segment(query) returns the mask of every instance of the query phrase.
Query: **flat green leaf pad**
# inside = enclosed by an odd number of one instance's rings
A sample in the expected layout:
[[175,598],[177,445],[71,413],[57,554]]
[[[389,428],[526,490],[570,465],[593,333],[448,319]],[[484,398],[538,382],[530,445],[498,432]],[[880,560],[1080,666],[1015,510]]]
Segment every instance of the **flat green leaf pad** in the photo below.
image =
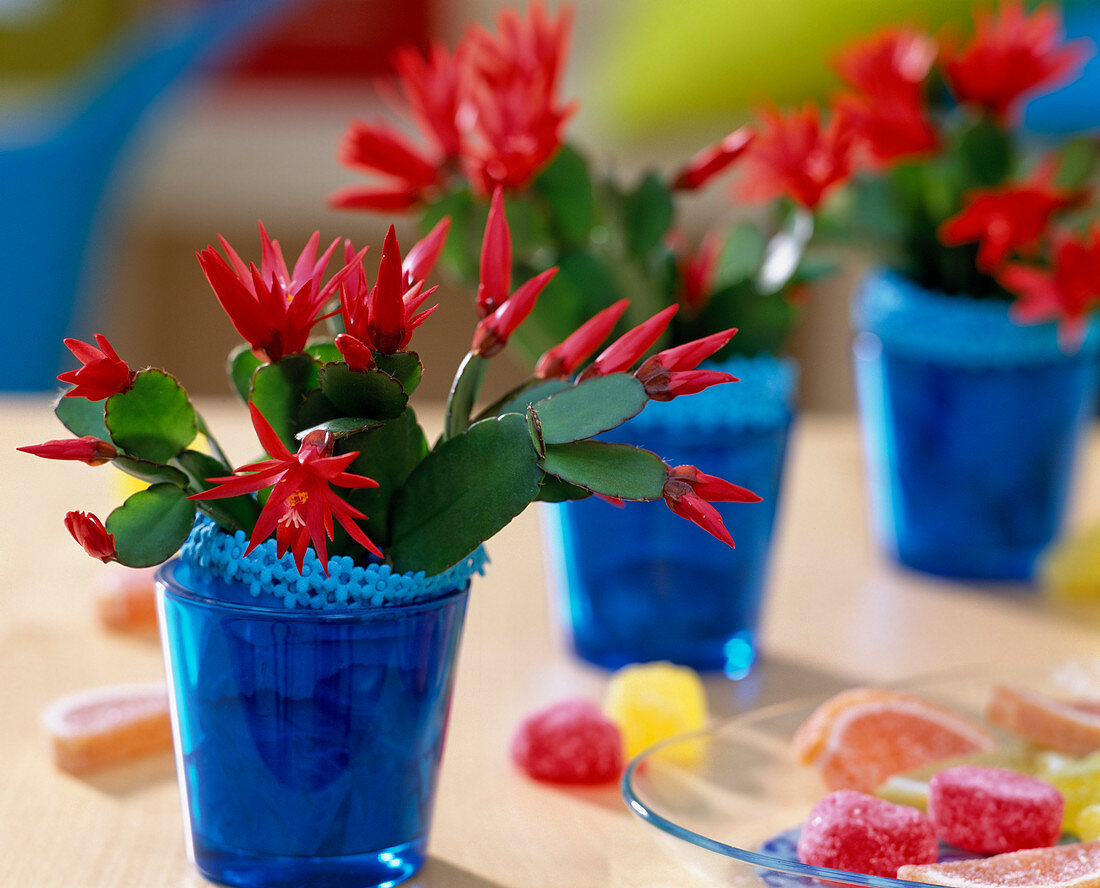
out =
[[113,442],[131,456],[153,462],[164,463],[185,449],[194,439],[197,433],[196,415],[185,391],[175,378],[161,370],[149,369],[137,373],[130,389],[107,398],[105,410],[105,423]]
[[392,544],[389,553],[396,571],[425,571],[432,576],[453,564],[498,532],[538,496],[541,475],[524,417],[514,414],[479,422],[436,448],[417,466],[398,495],[392,510]]
[[91,436],[104,440],[110,440],[110,435],[105,425],[104,418],[105,406],[103,401],[91,401],[82,397],[66,397],[62,396],[55,405],[54,411],[56,416],[68,430],[78,437]]
[[170,466],[119,455],[112,461],[112,465],[126,473],[150,484],[161,483],[170,483],[182,488],[186,487],[188,483],[188,476],[181,471]]
[[242,401],[248,402],[253,377],[256,371],[263,363],[251,350],[246,343],[235,348],[229,357],[227,366],[230,382]]
[[301,353],[282,358],[277,362],[261,366],[253,375],[249,398],[261,412],[287,447],[293,452],[299,449],[295,437],[298,411],[309,391],[315,387],[320,367],[316,360],[307,354]]
[[381,420],[395,418],[403,412],[409,398],[399,381],[387,373],[377,369],[362,371],[353,370],[345,363],[329,363],[322,368],[320,376],[321,389],[330,402],[347,415]]
[[549,474],[593,492],[626,500],[653,500],[661,497],[667,478],[667,466],[655,453],[631,445],[591,441],[582,441],[573,443],[548,445],[541,461],[542,468]]
[[530,406],[528,414],[533,433],[542,446],[583,440],[617,427],[642,411],[648,401],[644,386],[633,376],[622,372],[606,376],[592,378]]
[[108,532],[114,535],[118,558],[123,564],[133,567],[145,567],[159,564],[175,554],[186,539],[191,529],[195,513],[195,505],[186,498],[185,492],[173,484],[161,483],[134,494],[110,514],[105,525]]
[[423,366],[416,352],[397,352],[390,354],[379,354],[375,356],[378,369],[392,376],[398,380],[408,395],[412,395],[419,384],[423,371]]

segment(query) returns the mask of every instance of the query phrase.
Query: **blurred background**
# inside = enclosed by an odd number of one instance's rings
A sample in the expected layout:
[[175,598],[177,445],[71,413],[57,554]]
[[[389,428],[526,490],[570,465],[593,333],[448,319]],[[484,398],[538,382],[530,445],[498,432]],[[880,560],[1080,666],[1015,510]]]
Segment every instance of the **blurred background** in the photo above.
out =
[[[129,363],[169,368],[195,394],[227,394],[220,360],[238,340],[201,274],[193,253],[223,234],[248,259],[258,255],[257,218],[295,255],[312,231],[379,244],[387,222],[380,216],[326,210],[325,196],[357,179],[335,161],[336,144],[350,119],[380,116],[394,48],[440,39],[452,45],[469,21],[490,24],[502,4],[491,0],[159,0],[0,0],[0,227],[10,269],[0,295],[10,335],[4,388],[51,389],[60,336],[104,332]],[[828,62],[846,39],[894,21],[937,27],[969,21],[972,3],[961,0],[578,0],[565,94],[582,103],[569,135],[597,158],[629,175],[651,166],[671,172],[700,147],[728,133],[752,108],[824,95],[835,86]],[[847,297],[864,260],[850,255],[843,272],[813,292],[793,347],[803,364],[802,404],[811,409],[850,410]],[[418,350],[433,356],[423,390],[442,399],[450,379],[431,375],[431,367],[455,367],[476,320],[468,293],[444,292],[440,311],[417,334]],[[1100,120],[1100,92],[1095,63],[1079,83],[1030,107],[1024,123],[1038,130],[1088,127]],[[722,215],[737,214],[725,185],[683,202],[683,230],[696,237]],[[1079,0],[1066,4],[1067,28],[1074,35],[1097,33],[1100,3]]]

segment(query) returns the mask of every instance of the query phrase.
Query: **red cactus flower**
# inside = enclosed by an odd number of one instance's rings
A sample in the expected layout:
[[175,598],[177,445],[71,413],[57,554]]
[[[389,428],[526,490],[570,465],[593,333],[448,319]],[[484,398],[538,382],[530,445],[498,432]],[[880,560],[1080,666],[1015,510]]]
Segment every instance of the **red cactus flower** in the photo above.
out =
[[366,371],[376,367],[376,362],[370,346],[352,335],[341,333],[335,337],[334,344],[350,368],[359,371]]
[[1062,236],[1055,243],[1053,268],[1049,270],[1022,264],[1008,264],[997,277],[1003,286],[1018,297],[1012,308],[1014,316],[1024,324],[1055,320],[1060,324],[1060,336],[1067,349],[1075,349],[1083,338],[1089,313],[1100,306],[1100,225],[1095,227],[1084,237]]
[[1085,41],[1065,42],[1060,11],[1052,4],[1041,6],[1029,14],[1020,0],[1005,0],[996,12],[980,11],[975,16],[975,32],[969,43],[956,52],[946,48],[947,59],[945,69],[949,86],[959,102],[974,104],[986,109],[1003,122],[1009,122],[1016,116],[1020,102],[1027,95],[1070,79],[1078,70],[1089,54]]
[[762,498],[747,489],[699,471],[695,466],[682,465],[670,469],[663,493],[666,504],[674,513],[691,521],[729,546],[734,548],[734,542],[718,511],[710,502],[740,502],[747,503],[760,502]]
[[312,543],[324,570],[328,575],[326,539],[333,539],[333,517],[341,524],[353,539],[377,556],[382,554],[354,521],[367,517],[332,491],[330,485],[358,488],[378,487],[378,483],[372,479],[344,471],[358,455],[358,451],[333,456],[335,438],[329,432],[315,431],[306,435],[296,455],[287,449],[255,405],[248,405],[259,441],[272,458],[239,467],[232,476],[206,479],[219,485],[189,498],[196,500],[208,500],[249,494],[269,487],[273,488],[254,527],[245,555],[274,533],[279,557],[291,550],[297,567],[301,573],[306,549]]
[[408,102],[409,108],[420,130],[433,141],[444,161],[456,158],[461,154],[464,136],[460,122],[464,116],[469,116],[473,110],[463,111],[466,102],[463,84],[466,74],[464,55],[465,47],[461,46],[452,55],[442,44],[434,43],[424,56],[411,47],[402,48],[395,54],[394,65],[400,86]]
[[677,257],[680,283],[678,301],[692,312],[697,312],[706,306],[714,287],[714,282],[725,241],[725,234],[716,228],[707,233],[699,247],[698,251],[693,254],[684,247]]
[[270,238],[261,222],[259,226],[262,248],[260,268],[246,264],[223,237],[218,238],[228,258],[228,263],[211,245],[196,254],[209,283],[237,331],[259,357],[272,362],[302,351],[325,303],[351,269],[349,264],[324,285],[322,279],[332,254],[339,242],[338,238],[317,258],[319,233],[315,231],[299,255],[292,271],[288,270],[279,242]]
[[80,461],[92,466],[100,465],[117,457],[117,450],[112,443],[91,436],[84,436],[71,439],[50,440],[42,444],[18,447],[17,450],[41,457],[51,459]]
[[475,331],[471,347],[472,352],[486,358],[492,357],[502,350],[510,337],[532,311],[541,292],[550,282],[559,270],[556,266],[540,273],[523,284],[494,312],[480,321]]
[[135,374],[113,349],[106,337],[100,334],[94,334],[98,348],[77,339],[65,339],[64,343],[76,358],[82,362],[82,368],[60,374],[57,378],[59,382],[70,383],[75,387],[64,393],[66,397],[82,397],[94,401],[108,398],[131,387]]
[[98,517],[91,513],[71,511],[66,514],[64,521],[66,528],[87,554],[105,563],[117,560],[114,535],[108,532]]
[[622,335],[603,351],[592,364],[587,367],[578,378],[578,382],[596,376],[602,376],[626,370],[639,360],[653,345],[665,331],[680,306],[672,304]]
[[699,364],[725,346],[738,330],[731,328],[660,352],[646,360],[634,374],[643,384],[648,395],[653,400],[668,401],[680,395],[694,394],[712,385],[739,381],[734,375],[721,371],[696,369]]
[[502,188],[498,186],[493,192],[480,254],[479,283],[477,291],[477,307],[479,316],[483,318],[494,312],[508,299],[511,288],[512,262],[511,237],[504,208]]
[[1042,164],[1027,181],[993,188],[975,189],[967,194],[964,208],[941,225],[938,232],[941,242],[949,246],[978,241],[980,245],[976,264],[984,272],[993,273],[1014,251],[1028,256],[1035,254],[1055,212],[1075,204],[1079,196],[1053,186],[1054,169],[1052,164]]
[[[402,261],[394,227],[390,225],[385,238],[375,284],[370,287],[361,260],[357,260],[350,241],[345,242],[345,255],[350,269],[340,288],[340,310],[346,334],[336,345],[350,365],[359,369],[368,369],[362,353],[363,348],[386,353],[401,351],[407,348],[414,330],[430,316],[437,306],[418,312],[418,308],[436,288],[425,290],[422,279],[406,286],[413,269],[412,263]],[[423,255],[416,260],[417,267],[425,264]]]
[[341,163],[353,169],[382,173],[388,177],[381,185],[353,186],[338,190],[329,199],[330,206],[340,209],[360,209],[384,212],[403,212],[423,203],[440,181],[441,173],[436,159],[424,154],[401,135],[383,123],[368,124],[355,120],[344,135],[338,150],[338,158]]
[[786,196],[810,210],[816,209],[828,194],[847,180],[852,172],[853,135],[849,121],[836,115],[825,129],[821,127],[817,106],[807,105],[801,110],[784,114],[776,109],[762,112],[756,136],[744,155],[744,169],[741,186],[742,197],[752,201],[763,201]]
[[692,157],[673,179],[672,187],[677,190],[692,191],[700,189],[725,170],[744,153],[754,137],[754,132],[748,126],[742,126],[729,134],[717,143],[702,150]]
[[562,105],[558,97],[559,80],[568,48],[572,12],[566,8],[551,20],[541,3],[531,3],[526,19],[513,10],[504,10],[497,20],[497,35],[476,26],[462,40],[469,54],[471,103],[476,107],[476,128],[465,158],[468,178],[481,193],[490,193],[497,185],[513,189],[524,187],[550,160],[562,144],[562,128],[576,108],[571,104]]
[[540,379],[563,378],[570,375],[605,341],[618,321],[629,306],[629,299],[622,299],[598,313],[583,324],[558,345],[545,352],[540,358],[535,369],[535,377]]
[[885,163],[934,151],[938,144],[938,135],[928,115],[924,93],[924,85],[937,53],[936,43],[929,36],[913,30],[901,28],[885,30],[848,48],[837,60],[838,74],[857,91],[841,97],[837,104],[837,112],[876,161]]
[[402,264],[405,287],[410,288],[418,281],[426,280],[439,258],[444,248],[451,224],[450,216],[445,216],[434,226],[430,232],[409,250]]

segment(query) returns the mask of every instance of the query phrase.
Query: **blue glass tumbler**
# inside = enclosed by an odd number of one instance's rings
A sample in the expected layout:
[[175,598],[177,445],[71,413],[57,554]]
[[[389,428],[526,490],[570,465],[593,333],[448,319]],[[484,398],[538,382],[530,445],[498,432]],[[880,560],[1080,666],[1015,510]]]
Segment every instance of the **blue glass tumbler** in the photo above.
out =
[[199,578],[189,565],[176,559],[158,573],[158,591],[189,855],[203,876],[230,885],[270,888],[308,885],[320,888],[361,888],[394,885],[417,871],[425,857],[439,766],[449,712],[454,667],[464,618],[469,585],[422,603],[339,611],[249,605],[247,588],[221,579]]
[[854,354],[875,534],[881,546],[901,564],[931,574],[964,579],[1015,580],[1030,578],[1037,557],[1061,528],[1080,440],[1096,403],[1099,336],[1094,324],[1077,351],[1062,351],[1054,324],[1022,325],[1012,322],[1007,303],[930,293],[891,272],[874,272],[865,281],[854,306],[855,337]]
[[741,382],[716,386],[692,397],[648,405],[644,412],[606,438],[651,449],[671,465],[688,464],[750,489],[764,498],[762,503],[716,503],[737,547],[733,550],[662,504],[626,502],[621,509],[597,498],[547,505],[543,516],[552,584],[571,646],[579,658],[611,670],[630,663],[666,660],[704,671],[722,671],[735,678],[748,674],[756,655],[756,637],[792,413],[791,402],[795,373],[791,363],[765,357],[731,361],[719,367],[741,378]]

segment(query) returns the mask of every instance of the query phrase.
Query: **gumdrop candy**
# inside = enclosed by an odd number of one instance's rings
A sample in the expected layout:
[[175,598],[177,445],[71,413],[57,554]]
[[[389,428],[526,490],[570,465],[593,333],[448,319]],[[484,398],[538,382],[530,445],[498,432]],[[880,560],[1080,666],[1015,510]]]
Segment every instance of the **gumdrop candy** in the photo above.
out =
[[560,784],[599,784],[615,780],[620,776],[623,766],[623,742],[619,728],[607,718],[596,704],[586,699],[569,699],[552,705],[526,718],[519,726],[512,740],[511,755],[516,764],[533,779]]
[[939,839],[963,850],[985,854],[993,854],[1054,845],[1060,836],[1064,805],[1063,797],[1055,787],[1039,778],[1000,768],[964,765],[945,769],[933,776],[929,782],[928,813]]
[[1088,842],[1009,852],[989,857],[927,865],[909,865],[901,867],[896,875],[898,879],[959,888],[1025,888],[1100,888],[1100,842]]
[[[677,735],[702,730],[707,722],[707,705],[704,687],[699,675],[692,669],[663,661],[625,666],[611,677],[606,693],[605,712],[621,728],[627,758],[632,758],[652,745]],[[667,753],[674,758],[693,757],[691,744],[677,744]]]
[[1074,822],[1073,831],[1081,841],[1092,841],[1100,838],[1100,804],[1092,804],[1086,806],[1079,811]]
[[1079,814],[1085,807],[1100,803],[1100,753],[1095,753],[1082,759],[1075,758],[1052,752],[1046,752],[1039,756],[1040,766],[1036,775],[1055,786],[1061,793],[1065,801],[1063,828],[1073,832]]
[[871,875],[893,877],[901,865],[931,863],[938,859],[938,845],[931,821],[917,809],[891,803],[854,790],[838,790],[827,795],[816,804],[803,824],[797,846],[799,860],[806,864],[828,867]]

